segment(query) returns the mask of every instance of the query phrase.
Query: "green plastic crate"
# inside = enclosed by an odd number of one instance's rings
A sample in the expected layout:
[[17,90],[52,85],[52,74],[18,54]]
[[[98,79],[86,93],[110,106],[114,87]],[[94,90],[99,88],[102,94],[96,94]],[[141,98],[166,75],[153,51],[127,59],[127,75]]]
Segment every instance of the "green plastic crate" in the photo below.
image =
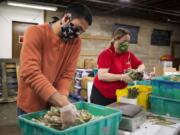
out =
[[180,82],[175,82],[171,81],[170,82],[168,78],[171,76],[165,76],[161,77],[158,77],[154,79],[150,82],[152,82],[152,95],[157,96],[169,98],[176,99],[180,100]]
[[94,68],[93,71],[95,77],[98,72],[98,68]]
[[151,112],[161,115],[166,115],[168,116],[180,118],[180,100],[177,100],[166,98],[156,96],[152,96],[151,94],[150,98]]
[[32,121],[32,118],[37,118],[45,114],[47,110],[45,111],[37,112],[23,115],[19,116],[19,123],[20,127],[22,130],[23,135],[117,135],[118,133],[119,124],[121,120],[122,116],[122,113],[118,110],[103,106],[93,104],[84,102],[77,102],[75,104],[78,109],[83,109],[87,110],[91,113],[96,116],[104,116],[104,117],[97,120],[92,121],[82,124],[68,128],[64,130],[58,130],[36,123]]

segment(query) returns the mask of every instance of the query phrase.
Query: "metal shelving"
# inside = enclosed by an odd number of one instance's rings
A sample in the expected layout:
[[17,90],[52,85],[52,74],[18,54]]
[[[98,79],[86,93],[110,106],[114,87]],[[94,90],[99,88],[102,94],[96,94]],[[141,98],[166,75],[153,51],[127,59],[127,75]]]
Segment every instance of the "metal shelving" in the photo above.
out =
[[8,102],[12,102],[16,101],[18,85],[17,76],[17,70],[18,60],[16,59],[0,59],[0,103]]

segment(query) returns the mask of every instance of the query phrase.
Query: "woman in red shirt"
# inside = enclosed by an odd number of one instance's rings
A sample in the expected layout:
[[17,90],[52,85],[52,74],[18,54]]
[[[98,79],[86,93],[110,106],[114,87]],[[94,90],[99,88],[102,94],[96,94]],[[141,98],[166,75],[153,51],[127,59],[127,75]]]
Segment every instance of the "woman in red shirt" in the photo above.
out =
[[138,71],[143,71],[145,68],[144,64],[135,56],[132,52],[128,51],[128,43],[130,40],[130,35],[129,31],[126,30],[121,28],[119,28],[113,33],[113,37],[110,43],[110,47],[106,49],[101,52],[98,58],[98,73],[95,78],[91,94],[91,102],[97,104],[103,105],[107,105],[112,103],[116,101],[116,94],[115,96],[116,89],[121,89],[126,87],[128,82],[132,82],[133,81],[125,71],[129,69],[135,69]]

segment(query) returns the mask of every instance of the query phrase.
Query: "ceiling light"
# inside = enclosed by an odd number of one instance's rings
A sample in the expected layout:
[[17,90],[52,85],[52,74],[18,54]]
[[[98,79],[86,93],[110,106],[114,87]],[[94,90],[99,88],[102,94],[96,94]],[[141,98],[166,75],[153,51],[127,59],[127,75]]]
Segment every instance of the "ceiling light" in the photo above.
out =
[[132,1],[130,0],[119,0],[120,2],[125,3],[130,3]]
[[18,2],[8,1],[7,4],[12,6],[16,6],[30,8],[38,9],[45,10],[56,11],[57,9],[57,7],[47,6],[32,4],[26,3],[22,3]]

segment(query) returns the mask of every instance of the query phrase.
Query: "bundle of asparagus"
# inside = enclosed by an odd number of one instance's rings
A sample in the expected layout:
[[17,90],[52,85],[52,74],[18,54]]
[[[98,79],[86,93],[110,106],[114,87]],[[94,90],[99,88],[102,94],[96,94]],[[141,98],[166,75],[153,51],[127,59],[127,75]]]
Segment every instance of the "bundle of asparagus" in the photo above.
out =
[[134,99],[137,98],[137,97],[139,93],[138,88],[134,87],[132,88],[128,88],[128,98]]

